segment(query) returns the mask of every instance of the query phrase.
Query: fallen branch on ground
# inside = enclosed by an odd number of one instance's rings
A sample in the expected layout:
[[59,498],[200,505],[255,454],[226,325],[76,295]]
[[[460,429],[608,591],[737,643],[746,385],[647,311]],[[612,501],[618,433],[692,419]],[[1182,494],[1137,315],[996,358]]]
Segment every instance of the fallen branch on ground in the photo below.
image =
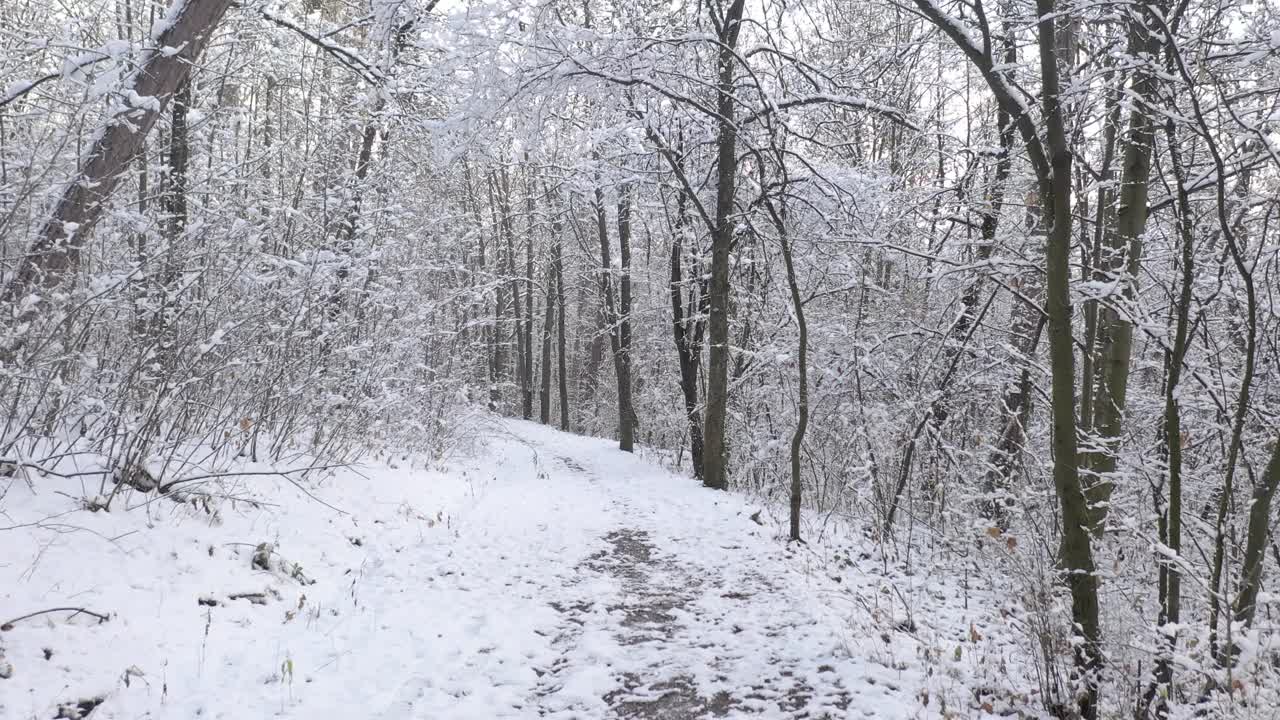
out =
[[0,625],[0,631],[9,631],[13,629],[13,625],[18,622],[45,614],[66,611],[73,613],[68,619],[82,613],[90,615],[98,619],[99,623],[106,622],[111,618],[109,616],[100,614],[80,607],[56,607],[30,613],[13,619]]

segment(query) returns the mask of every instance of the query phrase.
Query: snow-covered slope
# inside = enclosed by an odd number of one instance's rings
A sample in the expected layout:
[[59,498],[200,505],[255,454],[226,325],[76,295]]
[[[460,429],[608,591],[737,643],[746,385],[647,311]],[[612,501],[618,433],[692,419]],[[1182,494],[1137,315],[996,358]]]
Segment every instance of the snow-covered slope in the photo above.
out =
[[865,556],[833,555],[831,546],[788,548],[767,515],[741,496],[709,491],[642,458],[618,452],[609,441],[562,434],[530,423],[506,421],[481,433],[471,454],[438,470],[377,463],[305,482],[308,492],[271,475],[237,477],[215,508],[157,500],[130,510],[82,510],[80,485],[53,478],[7,479],[0,505],[0,622],[49,608],[78,607],[96,614],[59,610],[12,622],[0,635],[8,677],[0,680],[0,718],[53,718],[62,704],[86,701],[92,718],[244,718],[755,717],[930,717],[957,710],[964,716],[1017,703],[1017,673],[992,663],[1014,659],[992,603],[969,599],[968,586],[895,573]]

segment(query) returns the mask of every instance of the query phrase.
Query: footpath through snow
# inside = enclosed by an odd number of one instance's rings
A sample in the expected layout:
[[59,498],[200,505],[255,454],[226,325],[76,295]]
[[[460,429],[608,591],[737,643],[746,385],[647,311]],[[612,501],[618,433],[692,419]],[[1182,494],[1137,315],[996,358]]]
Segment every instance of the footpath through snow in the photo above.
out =
[[7,479],[0,489],[0,621],[52,607],[79,606],[111,619],[60,610],[15,622],[0,637],[0,719],[72,717],[88,708],[90,718],[458,718],[845,718],[975,717],[1026,703],[1012,688],[1026,683],[1010,674],[1011,643],[978,639],[1002,616],[990,602],[969,604],[969,588],[923,577],[872,575],[881,564],[808,548],[787,548],[766,515],[763,526],[750,517],[760,507],[739,496],[709,491],[640,457],[621,453],[608,441],[564,434],[530,423],[504,421],[475,442],[474,455],[441,472],[382,466],[341,473],[312,490],[323,505],[282,480],[252,475],[218,491],[229,497],[213,515],[200,504],[159,501],[127,511],[89,512],[72,501],[83,489],[53,478]]

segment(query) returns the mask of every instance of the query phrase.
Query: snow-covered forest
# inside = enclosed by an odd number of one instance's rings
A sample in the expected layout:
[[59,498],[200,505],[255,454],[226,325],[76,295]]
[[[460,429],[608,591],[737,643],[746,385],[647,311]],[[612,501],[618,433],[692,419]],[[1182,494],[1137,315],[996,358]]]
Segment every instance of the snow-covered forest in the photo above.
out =
[[2,0],[0,14],[0,715],[4,718],[281,717],[1280,718],[1280,333],[1280,4],[1255,0]]

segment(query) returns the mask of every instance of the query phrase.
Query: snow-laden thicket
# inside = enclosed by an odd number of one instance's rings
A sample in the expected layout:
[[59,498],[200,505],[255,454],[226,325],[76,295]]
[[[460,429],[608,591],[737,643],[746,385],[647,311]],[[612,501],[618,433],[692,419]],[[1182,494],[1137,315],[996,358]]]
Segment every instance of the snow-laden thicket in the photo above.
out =
[[[459,2],[360,0],[249,0],[226,12],[172,98],[138,94],[140,69],[181,49],[155,45],[197,1],[77,0],[56,6],[18,0],[0,9],[0,273],[6,300],[0,336],[0,461],[9,483],[71,483],[87,507],[120,510],[175,499],[216,507],[234,497],[245,463],[289,471],[340,464],[379,449],[441,455],[468,432],[465,419],[487,410],[650,447],[673,466],[776,503],[799,502],[791,534],[816,539],[832,526],[859,533],[878,558],[946,557],[945,571],[990,578],[1027,619],[1019,648],[1037,713],[1266,716],[1276,705],[1274,494],[1280,486],[1280,325],[1277,321],[1280,21],[1272,3],[896,2]],[[91,227],[59,222],[70,189],[99,187],[90,161],[111,126],[156,120]]]

